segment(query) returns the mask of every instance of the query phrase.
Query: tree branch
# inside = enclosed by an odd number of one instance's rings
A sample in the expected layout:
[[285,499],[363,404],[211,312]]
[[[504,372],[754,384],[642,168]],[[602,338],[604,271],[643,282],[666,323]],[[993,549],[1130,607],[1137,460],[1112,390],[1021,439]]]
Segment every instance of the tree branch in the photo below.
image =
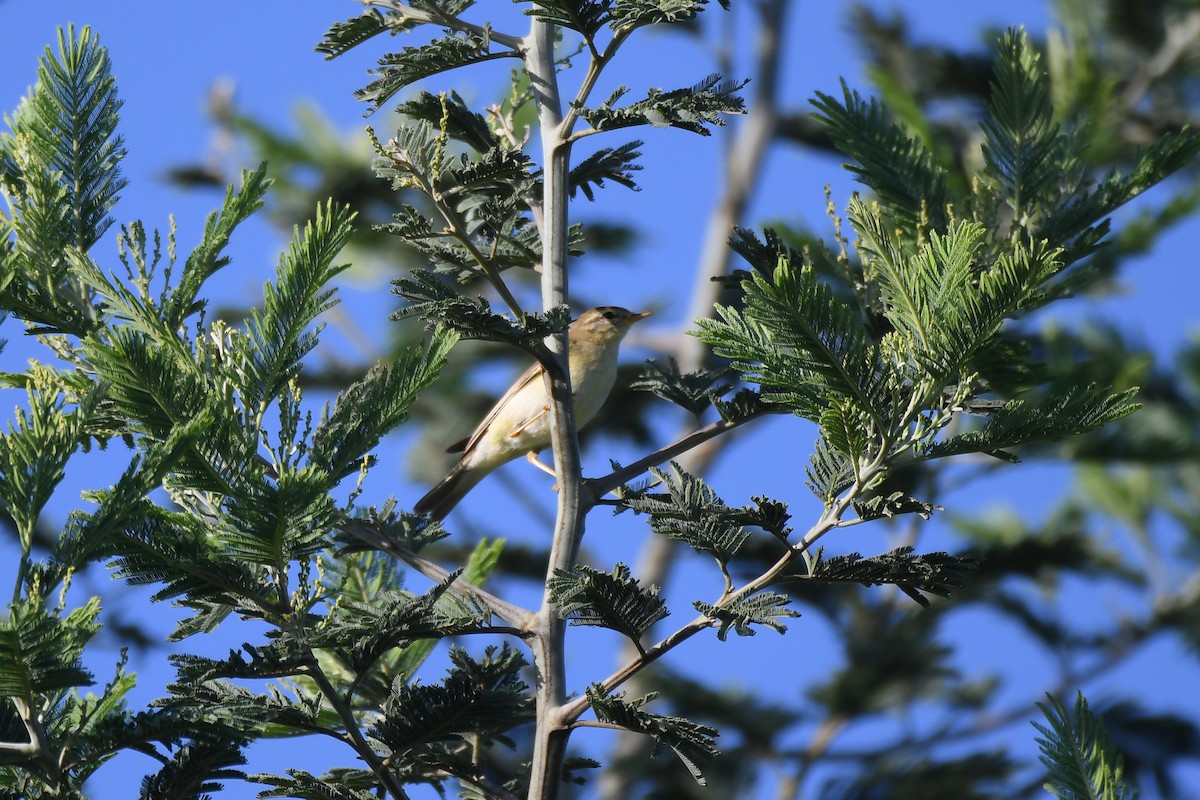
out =
[[[580,501],[581,468],[567,356],[569,340],[565,331],[546,341],[556,358],[544,371],[550,411],[552,452],[560,489],[542,604],[534,618],[531,646],[538,677],[535,700],[537,722],[534,737],[529,796],[541,800],[555,800],[559,792],[569,730],[561,721],[561,707],[566,698],[565,652],[565,621],[559,616],[549,595],[550,578],[556,570],[569,570],[575,562],[584,526],[584,510]],[[556,28],[535,18],[527,39],[526,67],[537,104],[544,168],[541,233],[543,250],[541,292],[544,311],[569,302],[567,267],[568,219],[567,209],[570,144],[562,139],[562,107],[553,52]]]

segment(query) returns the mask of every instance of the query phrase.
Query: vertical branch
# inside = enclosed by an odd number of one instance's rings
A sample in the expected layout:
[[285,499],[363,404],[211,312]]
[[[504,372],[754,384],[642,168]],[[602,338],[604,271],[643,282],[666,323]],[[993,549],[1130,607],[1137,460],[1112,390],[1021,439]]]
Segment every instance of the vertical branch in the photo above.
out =
[[[782,38],[789,0],[761,0],[755,5],[760,17],[755,53],[756,59],[755,79],[751,84],[755,92],[736,134],[727,138],[725,183],[722,193],[717,199],[708,221],[691,303],[685,322],[712,316],[722,285],[712,279],[728,274],[732,255],[727,243],[733,227],[741,221],[758,180],[769,144],[776,130],[778,115],[778,93]],[[635,572],[643,584],[665,585],[674,561],[676,543],[663,536],[652,536],[645,543],[635,565]],[[690,472],[703,475],[732,438],[727,436],[710,441],[681,457],[681,465]],[[681,335],[676,358],[682,372],[695,371],[705,366],[708,353],[706,346],[697,338]],[[622,775],[610,769],[599,781],[601,797],[613,799],[626,796],[628,788]],[[645,749],[644,738],[634,734],[625,734],[619,738],[612,755],[613,762]],[[625,644],[617,657],[623,662],[633,659],[637,653],[632,644]],[[728,72],[731,66],[724,63],[723,68]]]
[[[541,234],[543,251],[541,286],[544,310],[567,303],[568,287],[566,264],[568,227],[566,182],[568,175],[570,147],[564,138],[562,108],[553,53],[555,26],[534,19],[527,41],[526,66],[537,102],[544,167]],[[559,617],[550,600],[548,586],[534,623],[532,649],[538,680],[536,695],[537,727],[535,733],[529,797],[544,800],[557,798],[569,731],[561,722],[561,707],[566,700],[565,677],[565,622]],[[558,569],[570,569],[574,563],[584,525],[580,500],[581,470],[567,358],[567,335],[564,331],[547,342],[557,357],[555,367],[544,372],[550,398],[551,442],[559,489],[556,520],[546,577]]]

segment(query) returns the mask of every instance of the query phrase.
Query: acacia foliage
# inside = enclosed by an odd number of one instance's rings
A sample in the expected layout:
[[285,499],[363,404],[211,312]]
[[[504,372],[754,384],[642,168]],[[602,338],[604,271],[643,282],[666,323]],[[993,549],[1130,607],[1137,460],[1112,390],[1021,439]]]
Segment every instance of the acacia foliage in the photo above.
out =
[[[207,320],[203,291],[237,226],[260,206],[269,184],[261,170],[248,172],[210,219],[201,243],[177,268],[173,240],[132,223],[121,230],[123,276],[92,255],[121,186],[116,96],[103,49],[87,30],[66,34],[0,148],[12,213],[5,218],[2,307],[39,335],[58,361],[5,379],[28,393],[29,405],[4,436],[6,502],[21,532],[22,572],[0,643],[6,789],[26,797],[75,797],[90,774],[120,748],[152,752],[164,766],[143,782],[142,796],[192,796],[243,775],[240,749],[249,739],[320,733],[347,745],[347,769],[252,776],[267,796],[402,797],[405,784],[454,785],[475,796],[510,796],[524,790],[524,770],[499,754],[534,720],[532,691],[517,644],[489,647],[480,658],[456,648],[444,679],[414,680],[435,639],[472,634],[527,638],[522,615],[473,587],[495,566],[496,550],[484,544],[462,573],[449,573],[424,592],[404,590],[401,564],[445,532],[393,507],[336,499],[343,481],[370,470],[374,446],[402,422],[459,337],[492,339],[529,350],[566,324],[563,309],[505,315],[459,290],[457,281],[480,278],[507,302],[506,274],[539,262],[535,207],[542,176],[536,162],[451,94],[406,103],[409,122],[378,148],[380,176],[424,199],[401,210],[389,229],[426,256],[430,267],[397,282],[397,291],[433,329],[430,343],[366,374],[318,416],[306,404],[297,377],[318,336],[353,220],[346,209],[322,203],[295,236],[260,304],[239,324]],[[713,559],[725,586],[692,604],[698,616],[650,647],[640,640],[670,609],[624,565],[557,572],[548,587],[556,608],[577,624],[613,628],[636,642],[646,665],[711,627],[719,637],[788,630],[796,586],[828,583],[893,584],[921,603],[969,583],[977,559],[941,553],[824,557],[814,543],[843,526],[904,514],[931,515],[938,506],[887,485],[897,468],[970,453],[1014,460],[1013,448],[1092,430],[1134,411],[1133,391],[1033,381],[1030,357],[1003,335],[1005,323],[1068,295],[1072,271],[1100,245],[1112,210],[1193,160],[1200,143],[1188,133],[1164,137],[1136,158],[1131,172],[1066,182],[1086,157],[1071,129],[1052,121],[1044,71],[1026,35],[1012,30],[1000,42],[982,166],[971,194],[958,194],[935,156],[876,104],[848,91],[815,99],[819,120],[876,197],[849,202],[855,257],[791,250],[772,233],[738,232],[734,245],[749,267],[732,281],[737,298],[697,325],[697,335],[730,365],[737,386],[660,367],[645,379],[648,389],[698,410],[714,405],[724,431],[773,412],[800,416],[821,426],[808,475],[824,513],[797,533],[786,505],[766,497],[732,508],[704,480],[677,467],[655,472],[656,485],[623,490],[618,505],[649,516],[651,528]],[[79,694],[93,679],[77,661],[96,630],[96,600],[74,609],[50,601],[73,573],[97,561],[191,610],[174,635],[183,640],[241,617],[264,623],[271,634],[221,660],[179,655],[169,696],[137,714],[123,706],[133,678],[121,667],[97,698]],[[335,26],[325,48],[336,55],[380,32],[444,24],[446,37],[386,57],[362,97],[377,106],[426,75],[520,54],[508,37],[485,35],[460,17],[470,4],[428,1]],[[588,136],[638,125],[669,125],[701,134],[743,108],[735,81],[710,78],[620,106],[624,93],[576,110]],[[571,725],[585,719],[648,736],[672,749],[695,779],[702,780],[717,730],[681,716],[644,711],[654,696],[627,699],[619,673],[563,708]],[[90,444],[122,437],[136,455],[115,485],[95,493],[97,511],[74,516],[43,559],[33,555],[34,530],[68,459]],[[690,22],[704,3],[532,3],[531,16],[573,30],[599,59],[644,24]],[[627,142],[579,162],[567,184],[591,200],[606,181],[630,186],[639,151]],[[751,543],[774,553],[771,568],[740,583],[733,568]],[[854,289],[853,303],[831,290],[819,271],[832,265]],[[829,697],[857,703],[852,687],[830,685]],[[533,99],[518,89],[507,121]],[[66,161],[68,148],[95,154],[81,163]],[[152,500],[166,489],[170,507]]]

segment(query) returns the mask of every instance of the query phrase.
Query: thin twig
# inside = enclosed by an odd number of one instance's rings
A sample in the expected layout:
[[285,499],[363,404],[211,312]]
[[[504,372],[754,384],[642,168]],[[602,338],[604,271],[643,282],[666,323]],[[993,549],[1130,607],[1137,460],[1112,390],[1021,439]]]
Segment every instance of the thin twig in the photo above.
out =
[[[367,544],[400,560],[436,583],[444,583],[450,576],[450,571],[443,567],[416,554],[381,535],[368,525],[350,520],[346,520],[338,525],[339,530],[354,536]],[[533,612],[507,602],[479,587],[464,581],[455,581],[449,585],[449,591],[464,597],[474,598],[487,605],[492,614],[508,623],[519,631],[528,632],[533,620]]]
[[305,672],[314,682],[338,715],[346,729],[352,747],[370,768],[385,789],[397,800],[407,800],[408,796],[401,785],[387,767],[363,734],[351,708],[338,693],[315,659],[312,667]]
[[410,20],[423,24],[432,24],[453,30],[473,34],[493,40],[505,46],[520,51],[526,42],[523,38],[504,33],[465,21],[455,16],[439,13],[435,10],[427,11],[414,8],[397,0],[363,0],[364,5],[384,8],[397,14],[404,20]]
[[719,420],[686,435],[672,443],[650,454],[603,477],[584,480],[584,491],[590,494],[590,504],[596,504],[601,497],[640,475],[651,467],[660,465],[706,442],[773,411],[769,410],[736,420]]

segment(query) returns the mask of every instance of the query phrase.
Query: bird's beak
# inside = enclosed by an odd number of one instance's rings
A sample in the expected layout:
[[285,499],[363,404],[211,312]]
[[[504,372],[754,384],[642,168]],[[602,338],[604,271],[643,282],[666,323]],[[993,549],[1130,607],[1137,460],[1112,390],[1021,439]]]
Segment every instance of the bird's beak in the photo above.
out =
[[627,318],[626,323],[631,326],[635,322],[650,316],[654,313],[651,311],[645,311],[639,313],[633,314]]

